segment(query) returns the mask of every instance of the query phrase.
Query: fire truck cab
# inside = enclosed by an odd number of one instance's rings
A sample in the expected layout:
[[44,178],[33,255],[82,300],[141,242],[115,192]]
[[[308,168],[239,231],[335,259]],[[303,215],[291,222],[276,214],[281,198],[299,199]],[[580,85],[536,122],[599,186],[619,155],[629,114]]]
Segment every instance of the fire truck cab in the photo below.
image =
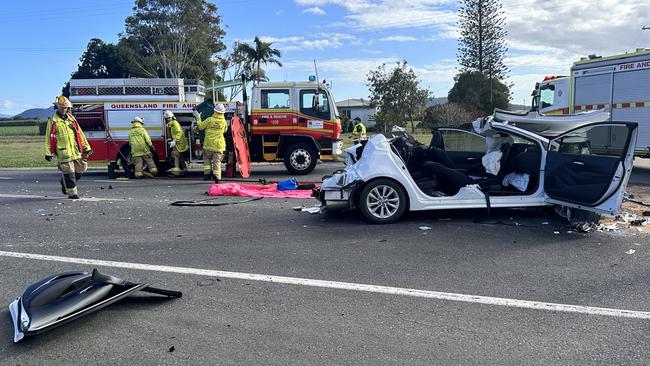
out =
[[[172,111],[183,128],[190,147],[186,160],[191,163],[202,163],[202,132],[197,129],[192,111],[204,102],[206,88],[202,80],[174,79],[74,79],[70,80],[70,99],[73,104],[73,113],[83,129],[94,152],[92,160],[107,162],[109,176],[114,177],[122,170],[130,176],[130,147],[128,143],[128,133],[135,116],[144,117],[144,126],[151,137],[155,150],[154,159],[162,171],[169,167],[167,161],[171,154],[166,143],[169,134],[163,116],[165,110]],[[341,129],[335,104],[327,85],[314,83],[286,83],[258,83],[252,90],[250,114],[247,107],[248,101],[244,92],[244,102],[222,102],[226,107],[226,119],[229,125],[232,117],[236,114],[243,117],[246,130],[251,162],[282,161],[292,174],[307,174],[313,170],[318,160],[335,160],[341,149],[340,135]]]

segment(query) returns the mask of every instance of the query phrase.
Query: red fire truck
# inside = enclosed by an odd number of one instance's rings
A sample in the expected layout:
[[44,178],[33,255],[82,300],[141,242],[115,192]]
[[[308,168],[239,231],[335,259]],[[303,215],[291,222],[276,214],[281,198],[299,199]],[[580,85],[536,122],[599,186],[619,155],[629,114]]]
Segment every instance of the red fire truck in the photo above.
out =
[[[192,109],[198,108],[204,118],[208,115],[204,101],[206,89],[202,80],[174,79],[74,79],[70,80],[70,99],[73,104],[73,112],[85,133],[95,153],[91,156],[92,160],[107,161],[109,176],[114,177],[122,170],[130,175],[130,149],[127,136],[134,116],[144,117],[144,125],[152,139],[160,169],[164,170],[168,165],[167,160],[170,155],[165,142],[170,132],[166,130],[163,115],[164,110],[171,110],[183,128],[191,147],[187,160],[191,163],[202,163],[202,133],[196,127]],[[249,114],[247,93],[244,91],[244,102],[224,102],[228,123],[235,114],[243,117],[252,162],[266,162],[282,161],[291,174],[307,174],[312,171],[319,159],[323,161],[334,160],[341,153],[340,120],[330,89],[326,84],[313,82],[271,82],[256,84],[252,89]],[[222,88],[233,83],[216,84],[211,89]]]

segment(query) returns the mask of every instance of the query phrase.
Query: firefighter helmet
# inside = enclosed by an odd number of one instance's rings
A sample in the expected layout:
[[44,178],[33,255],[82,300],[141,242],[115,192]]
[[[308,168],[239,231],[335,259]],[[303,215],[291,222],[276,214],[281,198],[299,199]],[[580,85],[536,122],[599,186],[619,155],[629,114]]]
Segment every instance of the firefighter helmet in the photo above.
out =
[[137,122],[143,124],[144,119],[141,117],[134,117],[134,118],[131,122],[131,123],[135,123]]
[[214,112],[222,114],[224,114],[226,110],[224,105],[220,103],[214,107]]
[[165,110],[164,113],[164,117],[165,119],[169,118],[173,118],[175,117],[173,113],[169,110]]
[[60,96],[58,96],[55,100],[55,104],[57,107],[68,108],[72,108],[72,104],[69,100],[69,99],[62,95]]

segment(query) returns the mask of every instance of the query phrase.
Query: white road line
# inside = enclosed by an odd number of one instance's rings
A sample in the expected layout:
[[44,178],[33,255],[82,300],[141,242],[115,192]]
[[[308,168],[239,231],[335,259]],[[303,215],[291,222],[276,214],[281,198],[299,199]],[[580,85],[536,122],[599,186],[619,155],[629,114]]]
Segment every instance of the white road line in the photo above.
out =
[[[32,199],[55,200],[68,200],[68,197],[55,197],[49,196],[29,195],[6,194],[0,194],[0,198],[19,198]],[[124,201],[124,199],[116,198],[108,198],[86,197],[82,197],[74,201],[86,201],[90,202],[109,201]]]
[[0,177],[0,180],[11,180],[15,178],[9,177]]
[[608,308],[542,302],[483,296],[394,287],[353,283],[311,279],[247,273],[169,266],[89,259],[4,251],[0,251],[0,256],[18,258],[90,265],[108,267],[195,275],[236,279],[325,288],[405,296],[487,305],[572,313],[650,320],[650,312]]

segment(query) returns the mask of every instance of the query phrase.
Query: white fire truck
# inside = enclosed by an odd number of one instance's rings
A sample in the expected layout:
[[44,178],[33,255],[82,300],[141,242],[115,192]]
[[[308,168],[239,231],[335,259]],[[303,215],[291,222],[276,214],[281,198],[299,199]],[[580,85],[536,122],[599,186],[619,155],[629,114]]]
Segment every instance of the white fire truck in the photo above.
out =
[[[639,130],[635,151],[635,156],[650,157],[650,49],[639,49],[634,52],[606,57],[592,55],[581,59],[573,64],[569,76],[548,77],[534,86],[532,108],[543,114],[573,114],[593,110],[605,110],[609,112],[611,121],[622,121],[637,122]],[[616,147],[622,143],[613,130],[606,136],[602,136],[603,147]]]
[[[73,112],[85,133],[94,152],[92,160],[107,162],[109,176],[114,177],[122,170],[130,175],[130,147],[128,143],[128,133],[134,116],[144,117],[144,126],[150,135],[156,152],[154,159],[162,170],[169,167],[167,161],[169,154],[166,142],[169,132],[165,127],[163,116],[165,110],[172,111],[183,128],[190,145],[189,163],[202,163],[202,132],[196,129],[192,110],[203,103],[206,89],[202,80],[174,79],[147,79],[134,78],[130,79],[70,79],[70,99],[73,104]],[[334,100],[327,85],[313,82],[293,83],[260,83],[252,89],[252,112],[248,113],[245,92],[244,103],[234,102],[226,103],[226,118],[229,123],[234,114],[242,115],[246,129],[251,161],[284,161],[286,167],[292,174],[306,174],[313,170],[318,160],[334,160],[340,152],[340,123]]]

